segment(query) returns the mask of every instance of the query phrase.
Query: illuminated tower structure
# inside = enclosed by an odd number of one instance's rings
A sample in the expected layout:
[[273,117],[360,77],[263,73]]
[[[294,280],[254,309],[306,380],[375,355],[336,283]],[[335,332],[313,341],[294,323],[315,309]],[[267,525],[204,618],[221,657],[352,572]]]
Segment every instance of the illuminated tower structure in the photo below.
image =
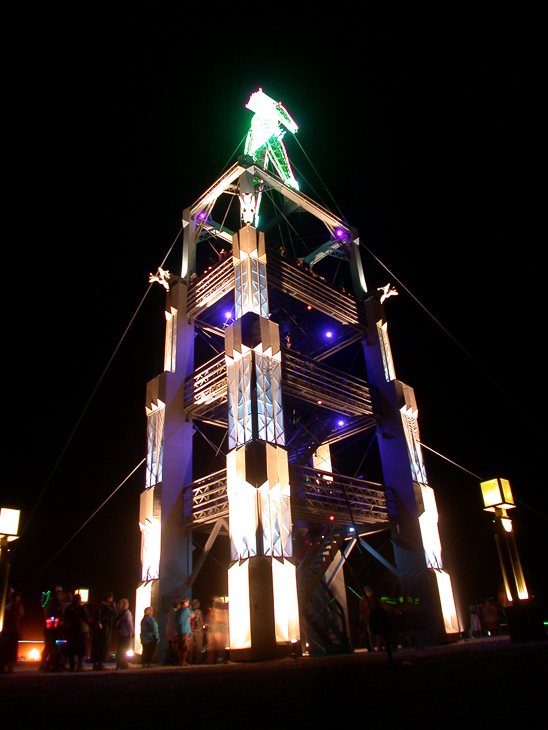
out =
[[[163,632],[171,599],[180,598],[189,573],[191,543],[188,534],[180,529],[182,502],[181,486],[192,479],[192,449],[193,431],[192,422],[184,417],[184,378],[193,370],[194,354],[194,328],[185,315],[187,284],[179,277],[160,272],[159,280],[167,287],[165,315],[166,321],[164,371],[148,383],[146,392],[147,452],[145,488],[140,497],[139,523],[141,532],[141,582],[136,593],[136,617],[143,617],[145,607],[151,606]],[[164,658],[167,646],[162,642],[159,647],[160,660]],[[135,638],[137,651],[141,649],[138,633]]]
[[[421,452],[414,391],[396,379],[381,296],[367,291],[356,231],[298,189],[284,150],[281,173],[266,170],[264,149],[241,157],[183,214],[184,235],[181,276],[158,274],[167,289],[165,370],[147,388],[148,448],[147,481],[141,500],[143,584],[138,588],[137,616],[150,604],[163,628],[172,598],[190,593],[217,538],[230,539],[228,578],[231,658],[249,660],[280,656],[301,647],[317,653],[351,650],[344,568],[356,546],[367,551],[397,580],[404,595],[412,596],[421,620],[415,636],[419,644],[439,643],[459,635],[450,580],[443,568],[434,493],[428,483]],[[331,447],[368,432],[377,436],[383,478],[374,482],[332,468]],[[219,443],[227,443],[226,467],[213,471],[192,446],[204,424],[220,433]],[[333,285],[332,261],[347,267],[352,295]],[[391,535],[391,555],[379,554],[368,539],[379,531]],[[278,232],[290,218],[294,249],[289,255]],[[193,559],[193,534],[208,534],[198,561]],[[362,372],[350,373],[356,347],[361,354]],[[296,251],[310,237],[321,245]],[[307,235],[297,232],[303,222]]]

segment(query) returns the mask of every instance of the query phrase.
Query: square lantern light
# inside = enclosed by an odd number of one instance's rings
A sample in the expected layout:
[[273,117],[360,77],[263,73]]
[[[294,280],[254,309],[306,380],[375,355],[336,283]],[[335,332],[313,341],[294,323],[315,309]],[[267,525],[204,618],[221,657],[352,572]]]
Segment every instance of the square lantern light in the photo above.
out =
[[3,578],[0,588],[0,633],[3,627],[9,575],[9,561],[8,556],[9,550],[8,543],[18,539],[17,535],[19,523],[20,511],[2,507],[0,510],[0,574]]
[[0,537],[7,537],[8,541],[12,541],[17,539],[18,528],[19,524],[20,510],[16,510],[7,508],[0,508]]
[[495,508],[502,509],[507,509],[515,507],[514,499],[511,490],[509,481],[505,479],[497,478],[481,482],[481,486],[484,503],[484,511],[495,512]]
[[75,590],[75,594],[79,594],[81,598],[81,603],[83,604],[87,604],[89,599],[89,589],[84,588],[80,588]]

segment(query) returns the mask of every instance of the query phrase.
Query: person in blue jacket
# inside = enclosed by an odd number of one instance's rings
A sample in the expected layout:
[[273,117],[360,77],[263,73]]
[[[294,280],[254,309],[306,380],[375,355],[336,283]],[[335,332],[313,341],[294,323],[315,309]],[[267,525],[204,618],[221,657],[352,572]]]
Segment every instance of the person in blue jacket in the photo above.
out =
[[159,634],[158,625],[153,616],[153,611],[152,607],[147,607],[144,612],[144,616],[140,625],[140,636],[142,647],[142,668],[152,667],[152,658],[159,639]]
[[176,631],[178,639],[178,651],[179,665],[184,667],[188,665],[186,659],[191,645],[192,635],[192,631],[190,619],[195,615],[189,606],[189,597],[183,597],[175,614]]

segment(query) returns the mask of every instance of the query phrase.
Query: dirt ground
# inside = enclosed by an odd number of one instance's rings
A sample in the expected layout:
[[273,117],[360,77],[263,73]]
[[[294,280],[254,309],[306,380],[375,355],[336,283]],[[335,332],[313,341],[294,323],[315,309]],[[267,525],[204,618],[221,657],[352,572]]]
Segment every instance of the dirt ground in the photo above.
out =
[[141,722],[157,726],[189,724],[210,730],[217,728],[288,728],[325,724],[364,726],[372,722],[399,728],[414,727],[415,722],[427,727],[449,722],[538,722],[543,715],[548,687],[548,641],[516,643],[505,637],[458,642],[449,646],[396,652],[392,669],[385,654],[371,654],[359,651],[351,655],[316,658],[308,657],[256,663],[233,663],[192,667],[154,667],[146,670],[136,664],[126,671],[110,667],[103,672],[45,674],[32,665],[19,666],[13,675],[0,674],[0,711],[4,727],[10,721],[25,727],[71,722],[79,729],[114,722],[117,729]]

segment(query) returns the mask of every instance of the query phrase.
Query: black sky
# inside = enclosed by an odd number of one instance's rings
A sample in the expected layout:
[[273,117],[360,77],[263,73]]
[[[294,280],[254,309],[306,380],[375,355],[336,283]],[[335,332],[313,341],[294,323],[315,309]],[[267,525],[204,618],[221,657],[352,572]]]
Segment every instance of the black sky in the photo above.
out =
[[[542,272],[544,231],[540,189],[545,167],[540,56],[533,17],[394,19],[381,26],[359,15],[341,19],[342,34],[327,20],[313,27],[286,17],[287,31],[263,38],[233,21],[222,30],[181,13],[160,17],[78,18],[68,32],[50,17],[15,22],[4,117],[7,192],[5,228],[4,325],[4,387],[5,425],[2,505],[22,508],[22,526],[31,518],[13,559],[12,581],[34,605],[41,591],[57,584],[86,585],[99,594],[108,587],[131,598],[139,577],[138,501],[145,479],[141,468],[50,565],[50,560],[145,456],[145,384],[162,368],[163,296],[160,286],[150,292],[79,423],[90,398],[147,289],[149,276],[162,262],[179,231],[182,212],[240,155],[250,116],[244,103],[259,86],[286,106],[299,125],[298,141],[288,140],[289,157],[301,160],[308,195],[317,196],[356,227],[364,244],[363,261],[369,288],[392,282],[401,293],[386,304],[397,377],[416,389],[422,442],[463,468],[425,451],[427,472],[437,495],[444,555],[465,604],[495,592],[499,578],[493,539],[475,476],[509,478],[518,502],[514,523],[526,574],[538,593],[546,595],[543,571],[547,506],[544,471],[543,366],[544,307]],[[179,249],[167,262],[176,271]]]

